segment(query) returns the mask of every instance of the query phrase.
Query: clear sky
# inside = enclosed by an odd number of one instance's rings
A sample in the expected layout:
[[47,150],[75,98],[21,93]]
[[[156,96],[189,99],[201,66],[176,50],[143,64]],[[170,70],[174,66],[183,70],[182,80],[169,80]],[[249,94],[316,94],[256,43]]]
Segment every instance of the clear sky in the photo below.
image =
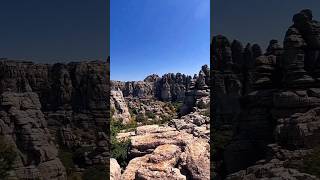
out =
[[246,0],[242,1],[236,0],[211,0],[211,28],[212,34],[222,34],[231,39],[235,38],[243,42],[255,42],[260,43],[264,49],[271,39],[277,39],[282,42],[286,31],[291,24],[292,26],[292,16],[296,13],[303,9],[308,8],[313,10],[314,19],[320,20],[320,0]]
[[210,0],[110,0],[111,5],[110,28],[111,39],[110,43],[111,68],[111,80],[143,80],[146,76],[154,73],[160,75],[171,72],[175,73],[179,72],[192,75],[198,72],[203,64],[209,64],[210,48]]
[[108,5],[108,0],[0,0],[0,56],[15,59],[20,59],[31,60],[39,62],[76,61],[86,59],[106,59],[107,54],[109,54],[108,48],[109,38]]

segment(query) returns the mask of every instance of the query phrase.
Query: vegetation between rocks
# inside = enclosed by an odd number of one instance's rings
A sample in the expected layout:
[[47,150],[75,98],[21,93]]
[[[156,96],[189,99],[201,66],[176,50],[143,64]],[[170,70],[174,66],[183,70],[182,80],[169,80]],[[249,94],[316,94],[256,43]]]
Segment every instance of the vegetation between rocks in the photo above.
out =
[[[214,176],[215,173],[219,174],[220,176],[224,176],[224,169],[223,164],[224,164],[222,156],[223,154],[223,152],[228,144],[232,139],[233,134],[231,130],[227,131],[221,130],[214,130],[212,134],[213,134],[213,141],[214,143],[212,147],[211,145],[211,151],[213,155],[213,159],[212,157],[214,163],[211,163],[211,170],[213,171],[212,175]],[[221,173],[216,173],[219,172]]]
[[129,161],[128,154],[130,144],[130,140],[123,141],[119,141],[116,139],[117,133],[118,133],[122,130],[127,129],[131,129],[136,127],[136,124],[131,124],[125,125],[118,121],[112,119],[111,122],[110,126],[111,130],[111,157],[116,159],[118,162],[120,166],[125,167]]
[[319,179],[320,177],[320,146],[314,148],[311,154],[307,155],[304,159],[302,166],[300,169],[300,171],[317,176]]
[[106,175],[106,167],[102,165],[95,165],[97,166],[93,166],[87,169],[83,172],[83,180],[98,180],[107,179],[105,178],[109,176]]
[[6,178],[8,177],[9,173],[9,171],[13,170],[14,161],[15,161],[17,155],[15,151],[14,152],[14,147],[9,144],[4,138],[5,137],[0,137],[0,177],[5,179]]
[[75,165],[73,161],[73,155],[72,151],[64,148],[60,149],[59,148],[58,157],[64,166],[68,175],[73,173],[74,169],[74,165]]

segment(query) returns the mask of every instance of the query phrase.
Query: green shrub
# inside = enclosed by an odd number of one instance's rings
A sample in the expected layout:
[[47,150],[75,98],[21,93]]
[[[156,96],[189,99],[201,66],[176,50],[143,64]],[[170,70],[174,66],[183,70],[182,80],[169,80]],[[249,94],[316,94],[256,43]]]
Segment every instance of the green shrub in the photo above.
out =
[[161,120],[156,123],[159,124],[164,124],[168,122],[174,118],[166,116],[161,116]]
[[3,138],[5,137],[0,137],[0,176],[1,178],[5,178],[9,175],[8,172],[12,170],[13,170],[13,168],[14,162],[17,156],[17,154],[15,151],[13,146],[9,145],[7,141]]
[[148,118],[155,119],[156,115],[155,117],[155,114],[152,112],[149,111],[145,113]]
[[137,125],[136,121],[132,120],[131,123],[127,124],[122,124],[122,122],[120,121],[114,120],[112,117],[110,125],[111,135],[115,135],[122,130],[132,130],[136,128],[137,126]]
[[175,112],[179,113],[181,109],[182,105],[183,107],[183,102],[173,102],[172,105],[174,108]]
[[83,180],[100,180],[107,179],[107,170],[105,166],[101,165],[98,165],[91,167],[85,170],[83,174]]
[[129,160],[128,155],[128,153],[130,145],[130,140],[123,141],[119,142],[115,137],[112,137],[111,144],[111,157],[116,159],[121,167],[125,167],[127,164]]
[[74,164],[73,159],[73,155],[72,151],[62,148],[63,149],[59,149],[58,156],[58,157],[61,161],[65,168],[66,168],[67,174],[71,174],[73,172]]
[[120,165],[120,166],[125,167],[127,164],[129,159],[128,158],[128,153],[130,145],[130,141],[129,140],[120,142],[116,139],[117,133],[118,133],[122,130],[126,129],[126,130],[134,128],[137,126],[136,123],[132,123],[127,125],[123,125],[121,122],[117,121],[111,121],[111,126],[110,124],[111,132],[111,157],[116,159]]
[[133,109],[129,108],[129,112],[131,116],[132,117],[133,117],[138,114],[137,110],[135,109]]
[[320,146],[314,148],[313,152],[305,157],[303,163],[302,168],[301,166],[300,171],[306,173],[314,175],[320,178]]

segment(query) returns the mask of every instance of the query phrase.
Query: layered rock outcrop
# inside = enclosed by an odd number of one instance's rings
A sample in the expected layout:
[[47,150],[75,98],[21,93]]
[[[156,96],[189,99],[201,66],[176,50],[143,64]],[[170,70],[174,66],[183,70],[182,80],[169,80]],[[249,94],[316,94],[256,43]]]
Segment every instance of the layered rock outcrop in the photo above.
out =
[[109,162],[108,149],[108,145],[102,142],[108,141],[108,136],[104,135],[102,139],[101,133],[109,132],[108,125],[108,104],[109,90],[107,72],[106,68],[109,61],[105,62],[100,61],[84,62],[74,62],[66,64],[37,64],[30,62],[1,59],[0,64],[0,93],[2,97],[0,108],[2,115],[0,119],[1,128],[0,135],[8,138],[17,149],[19,153],[13,174],[20,179],[30,179],[31,177],[37,179],[66,179],[66,169],[71,167],[64,167],[58,157],[58,152],[65,148],[74,151],[89,146],[91,150],[85,153],[92,159],[80,163],[86,164],[83,168],[96,164],[105,164]]
[[24,179],[50,179],[61,180],[66,179],[66,173],[65,168],[58,157],[58,150],[55,145],[54,141],[50,135],[46,120],[44,115],[41,111],[41,105],[37,94],[32,92],[18,93],[5,92],[1,95],[0,108],[0,134],[6,138],[10,145],[14,146],[17,155],[14,170],[11,178]]
[[[210,105],[210,77],[210,71],[208,65],[203,65],[199,73],[192,78],[180,73],[174,74],[172,73],[166,74],[161,77],[154,75],[147,76],[144,81],[123,82],[121,81],[111,81],[111,110],[112,108],[114,113],[113,115],[115,119],[120,119],[126,124],[132,119],[134,119],[133,114],[137,116],[140,119],[150,119],[149,115],[153,119],[160,121],[164,119],[169,119],[176,116],[175,107],[172,106],[172,103],[180,103],[178,116],[182,116],[194,111],[195,108],[202,109],[208,109]],[[127,109],[131,110],[131,114],[129,113]],[[125,100],[128,103],[124,103]]]
[[[226,70],[218,69],[216,74],[212,76],[218,82],[227,82],[222,80],[226,76],[226,72],[237,78],[238,86],[238,92],[236,97],[232,94],[226,94],[224,99],[233,98],[238,108],[232,111],[236,114],[231,117],[231,123],[226,123],[223,108],[217,108],[215,118],[217,130],[226,124],[232,126],[232,138],[221,152],[223,164],[217,169],[218,179],[262,179],[266,178],[283,179],[318,179],[320,178],[306,173],[301,167],[307,155],[320,144],[317,140],[319,135],[318,118],[319,97],[317,95],[319,84],[317,71],[319,59],[317,55],[320,49],[319,43],[320,27],[318,21],[313,20],[311,10],[302,10],[293,17],[293,24],[286,33],[282,48],[276,40],[271,40],[265,54],[247,55],[253,58],[253,66],[238,52],[232,57],[227,39],[220,36],[216,39],[221,41],[222,50],[217,49],[216,53],[220,52],[220,56],[212,55]],[[221,90],[226,86],[216,82],[214,97],[220,98]],[[241,47],[238,42],[234,42],[233,49],[239,51]],[[238,66],[239,62],[244,62],[246,67],[239,71]],[[217,107],[223,106],[223,100],[215,102]],[[242,57],[241,61],[231,59]]]
[[112,158],[110,160],[110,180],[121,180],[121,170],[120,166],[116,160]]
[[110,102],[112,110],[113,117],[111,117],[121,121],[121,123],[126,124],[130,123],[131,119],[131,116],[126,102],[124,98],[121,90],[111,90],[110,95]]
[[172,102],[177,101],[184,101],[186,93],[190,88],[191,85],[198,81],[197,87],[204,88],[201,86],[208,86],[205,84],[209,84],[209,70],[207,66],[204,66],[201,71],[198,77],[196,74],[194,77],[189,76],[179,73],[175,74],[171,73],[166,74],[160,77],[156,75],[151,75],[147,77],[142,81],[133,81],[129,82],[115,81],[111,81],[111,89],[116,90],[120,89],[123,93],[124,97],[149,98],[153,98],[162,101]]
[[[210,95],[210,71],[206,64],[194,78],[179,74],[169,74],[165,75],[161,78],[155,75],[148,76],[144,81],[136,82],[124,82],[114,81],[112,89],[118,89],[122,91],[127,105],[133,114],[137,114],[135,120],[139,121],[138,126],[134,131],[130,129],[128,132],[121,132],[116,135],[117,142],[123,142],[130,141],[128,152],[128,165],[123,168],[121,179],[125,180],[144,179],[174,179],[178,180],[191,179],[197,179],[201,180],[210,179],[210,119],[209,115]],[[121,108],[117,108],[117,105],[112,105],[116,112],[124,112]],[[179,108],[172,105],[178,101],[181,103]],[[140,116],[146,116],[147,121],[140,121]],[[132,93],[128,93],[128,88],[133,89]],[[138,88],[141,93],[136,94]],[[118,105],[123,100],[118,100]],[[150,91],[148,89],[154,89]]]
[[131,143],[130,152],[130,157],[132,157],[121,178],[125,180],[134,179],[191,179],[210,179],[210,135],[209,117],[200,115],[198,113],[192,114],[182,119],[175,119],[170,122],[171,126],[165,125],[148,125],[138,127],[134,132],[128,133],[118,133],[118,140],[130,139]]

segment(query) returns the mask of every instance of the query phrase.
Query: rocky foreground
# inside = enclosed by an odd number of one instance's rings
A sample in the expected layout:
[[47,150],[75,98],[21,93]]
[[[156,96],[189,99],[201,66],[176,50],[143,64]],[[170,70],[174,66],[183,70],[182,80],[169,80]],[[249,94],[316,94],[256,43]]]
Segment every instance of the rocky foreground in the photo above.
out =
[[[106,119],[108,119],[109,109],[107,101],[108,95],[108,88],[106,63],[101,61],[83,62],[64,64],[36,64],[31,62],[0,59],[0,129],[1,147],[11,147],[10,151],[3,152],[7,149],[0,149],[1,153],[7,153],[0,163],[0,167],[9,167],[4,173],[2,168],[0,171],[2,178],[25,180],[29,179],[58,180],[65,180],[68,178],[81,178],[86,179],[85,176],[90,176],[89,169],[92,168],[97,169],[101,166],[104,167],[99,173],[106,177],[105,167],[109,160],[108,135],[105,133],[109,131]],[[11,156],[15,158],[9,159],[5,159]],[[6,162],[8,166],[4,165]]]
[[307,179],[312,180],[320,178],[319,170],[320,120],[319,116],[320,94],[320,55],[320,23],[313,19],[311,10],[303,10],[293,16],[293,25],[289,27],[286,33],[283,46],[279,44],[277,40],[272,40],[264,54],[258,44],[253,45],[247,44],[245,48],[235,39],[231,44],[226,37],[220,35],[213,38],[211,50],[211,56],[214,63],[212,76],[214,80],[214,97],[215,101],[214,114],[214,128],[217,133],[214,137],[220,137],[212,142],[216,152],[214,156],[216,179],[240,180],[253,179]]
[[[110,178],[116,180],[153,179],[166,179],[170,180],[197,179],[201,180],[210,179],[210,119],[209,115],[210,97],[209,78],[210,72],[208,66],[203,66],[199,74],[193,77],[180,74],[167,74],[162,77],[154,75],[147,77],[144,81],[132,82],[125,82],[113,81],[111,88],[111,108],[113,113],[112,117],[114,121],[118,121],[124,124],[138,123],[138,126],[133,130],[124,130],[116,135],[117,142],[121,142],[129,140],[130,144],[128,150],[128,164],[124,167],[120,167],[116,159],[111,159],[110,166]],[[172,104],[181,102],[178,112],[176,108],[172,108]]]

